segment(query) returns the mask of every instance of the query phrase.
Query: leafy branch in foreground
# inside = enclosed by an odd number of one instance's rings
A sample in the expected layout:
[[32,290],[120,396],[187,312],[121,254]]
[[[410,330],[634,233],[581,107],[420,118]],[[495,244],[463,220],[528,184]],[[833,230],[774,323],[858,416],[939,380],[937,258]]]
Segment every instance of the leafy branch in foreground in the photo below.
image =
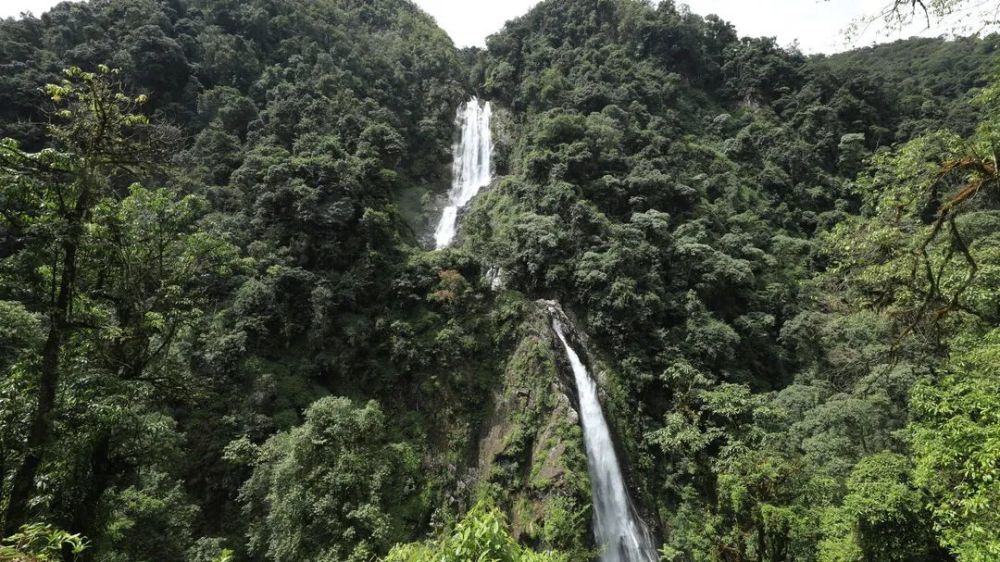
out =
[[953,26],[952,33],[974,33],[996,25],[1000,20],[1000,3],[992,0],[893,0],[883,5],[878,11],[860,18],[851,24],[847,32],[849,37],[859,35],[873,24],[882,23],[888,31],[903,30],[922,20],[928,30],[936,25],[949,24]]
[[506,518],[498,509],[486,501],[480,501],[468,513],[453,531],[436,540],[424,543],[416,543],[396,546],[383,562],[464,562],[474,560],[501,562],[568,562],[568,558],[560,553],[550,552],[537,553],[518,543],[510,534]]
[[[998,256],[990,241],[992,214],[1000,201],[1000,174],[997,166],[1000,126],[995,119],[985,119],[973,135],[964,139],[951,133],[937,133],[916,139],[893,150],[879,153],[872,158],[868,172],[858,179],[858,196],[865,201],[866,217],[853,217],[833,230],[831,247],[840,264],[835,271],[850,271],[860,295],[870,304],[883,310],[893,310],[900,323],[900,338],[907,336],[922,326],[940,327],[951,312],[960,312],[987,321],[997,320],[993,300],[975,280],[986,267],[989,275]],[[988,114],[995,114],[1000,94],[995,85],[981,92],[976,101]]]
[[[963,214],[975,212],[974,199],[981,195],[978,209],[985,209],[992,200],[1000,199],[1000,175],[998,171],[998,141],[1000,137],[1000,124],[988,118],[979,127],[973,138],[962,144],[959,152],[946,159],[940,166],[928,194],[927,208],[939,207],[931,228],[918,249],[921,259],[914,263],[912,275],[917,277],[919,267],[926,279],[927,287],[925,300],[914,320],[918,323],[934,302],[942,303],[933,322],[939,321],[947,313],[960,309],[976,314],[975,310],[963,306],[960,299],[972,284],[979,268],[976,260],[970,250],[969,243],[963,235],[957,221]],[[941,288],[945,270],[957,251],[965,261],[968,273],[946,295]],[[1000,100],[1000,82],[996,81],[976,98],[977,103],[990,114],[995,114]],[[946,228],[947,234],[944,253],[935,269],[927,248],[936,242]]]
[[56,528],[48,524],[33,523],[20,526],[19,531],[0,541],[0,560],[12,562],[59,562],[75,560],[78,555],[89,547],[87,540],[78,534],[72,534]]

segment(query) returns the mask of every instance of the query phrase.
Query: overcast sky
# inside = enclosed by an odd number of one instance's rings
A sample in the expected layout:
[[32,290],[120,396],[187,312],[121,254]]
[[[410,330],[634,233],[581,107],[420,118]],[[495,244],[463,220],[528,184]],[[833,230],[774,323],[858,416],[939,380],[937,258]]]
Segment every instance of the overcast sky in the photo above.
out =
[[[678,0],[678,4],[687,3],[693,12],[705,15],[714,13],[735,24],[740,35],[759,36],[775,36],[781,45],[786,46],[798,41],[801,49],[806,53],[831,52],[845,49],[843,30],[855,19],[866,14],[877,13],[889,0],[685,0]],[[425,10],[430,13],[451,36],[457,46],[483,45],[486,36],[500,29],[504,22],[525,13],[538,0],[414,0]],[[0,0],[0,17],[15,16],[26,10],[39,15],[60,0]],[[870,32],[856,40],[856,46],[916,35],[938,35],[941,31],[937,29],[926,30],[922,24],[911,29],[887,36]]]

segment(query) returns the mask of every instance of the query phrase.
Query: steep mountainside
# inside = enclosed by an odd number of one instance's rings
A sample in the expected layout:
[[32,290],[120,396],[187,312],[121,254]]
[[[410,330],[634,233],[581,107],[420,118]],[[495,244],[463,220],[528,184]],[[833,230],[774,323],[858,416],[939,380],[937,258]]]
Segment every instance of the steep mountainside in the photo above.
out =
[[[993,106],[970,102],[987,85],[998,38],[906,41],[827,57],[807,57],[763,39],[743,38],[726,21],[690,14],[671,1],[547,0],[491,37],[485,50],[458,51],[430,17],[406,0],[96,0],[61,5],[39,18],[0,21],[0,139],[0,218],[0,484],[4,534],[36,521],[89,538],[79,560],[295,561],[446,560],[473,534],[504,561],[595,559],[590,481],[572,372],[541,299],[557,299],[572,320],[572,339],[597,382],[632,498],[668,560],[951,560],[963,534],[938,536],[940,491],[918,482],[934,444],[913,432],[941,421],[911,417],[911,397],[963,392],[939,383],[949,367],[951,336],[976,341],[997,318],[991,295],[994,200],[984,195],[975,218],[933,228],[963,180],[946,175],[956,169],[988,186],[990,166],[961,152],[993,138],[979,126]],[[448,182],[457,108],[473,94],[493,104],[494,180],[459,215],[458,237],[450,248],[429,249]],[[943,277],[962,253],[978,257],[986,274],[961,286],[964,268]],[[990,354],[969,346],[965,363],[988,366]],[[903,277],[927,265],[931,288]],[[955,314],[928,320],[923,301]],[[979,301],[946,300],[970,287]],[[896,256],[924,256],[918,268]]]

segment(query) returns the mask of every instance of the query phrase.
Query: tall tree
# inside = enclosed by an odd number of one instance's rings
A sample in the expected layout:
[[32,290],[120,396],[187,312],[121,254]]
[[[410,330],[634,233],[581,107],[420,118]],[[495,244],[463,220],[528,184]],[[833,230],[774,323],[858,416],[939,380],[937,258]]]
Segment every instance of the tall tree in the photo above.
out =
[[0,180],[4,185],[5,228],[21,233],[32,251],[31,259],[39,265],[49,265],[42,279],[48,290],[28,296],[36,306],[43,306],[46,319],[46,333],[35,371],[34,407],[28,419],[25,451],[12,477],[5,504],[4,529],[9,533],[26,521],[29,500],[34,490],[36,477],[50,445],[57,392],[63,368],[62,359],[64,346],[70,336],[82,326],[73,315],[87,221],[102,198],[128,180],[151,170],[164,153],[165,137],[149,128],[147,118],[138,111],[146,96],[132,97],[125,95],[115,78],[115,71],[103,66],[96,72],[85,72],[77,68],[68,69],[63,83],[47,85],[46,91],[58,107],[49,130],[53,146],[36,153],[24,152],[13,140],[0,141]]

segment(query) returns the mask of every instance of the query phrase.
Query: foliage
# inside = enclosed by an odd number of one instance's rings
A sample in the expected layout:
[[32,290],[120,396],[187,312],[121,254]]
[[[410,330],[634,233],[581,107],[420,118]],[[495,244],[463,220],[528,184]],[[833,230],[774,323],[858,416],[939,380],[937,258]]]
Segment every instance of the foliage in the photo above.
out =
[[[11,369],[10,388],[22,390],[20,399],[7,402],[6,414],[16,416],[5,442],[27,441],[29,447],[5,449],[3,467],[11,466],[3,524],[10,530],[26,519],[39,475],[47,476],[46,504],[74,501],[65,523],[73,530],[95,538],[93,526],[101,511],[101,496],[116,484],[113,466],[131,466],[129,446],[115,455],[110,448],[113,442],[133,440],[118,432],[125,420],[149,417],[147,391],[175,386],[177,379],[160,371],[179,334],[191,323],[203,295],[194,279],[203,274],[224,275],[232,251],[224,242],[186,232],[200,211],[193,199],[179,202],[165,190],[154,194],[135,184],[129,191],[120,187],[152,169],[152,159],[160,157],[168,139],[165,130],[149,127],[146,117],[137,111],[145,99],[122,94],[111,70],[103,66],[94,74],[71,68],[62,83],[46,89],[54,102],[64,104],[49,132],[56,147],[29,154],[11,140],[0,141],[6,208],[4,225],[8,234],[24,240],[2,259],[6,294],[45,318],[45,339]],[[75,455],[89,459],[90,466],[79,466],[92,480],[80,486],[69,460]],[[73,451],[58,446],[61,441],[87,444]],[[19,275],[21,283],[8,283]]]
[[[59,5],[43,17],[0,20],[0,227],[0,488],[8,535],[28,521],[44,521],[92,541],[80,560],[284,560],[458,559],[559,560],[590,557],[589,494],[581,438],[547,321],[532,301],[557,298],[585,334],[635,503],[663,538],[662,555],[669,560],[984,560],[996,558],[992,365],[998,302],[997,90],[988,77],[997,38],[916,39],[813,58],[764,38],[743,38],[719,17],[699,17],[672,1],[547,0],[488,39],[488,48],[458,51],[429,17],[406,0],[221,0],[98,0]],[[437,252],[424,247],[448,178],[455,107],[473,93],[495,104],[497,180],[462,213],[462,245]],[[493,292],[483,275],[500,269],[505,287]],[[466,508],[485,490],[498,502]],[[449,528],[429,543],[411,542]]]
[[435,541],[396,546],[383,561],[388,562],[462,562],[470,560],[486,560],[498,562],[557,562],[569,559],[555,552],[535,552],[521,545],[510,536],[506,519],[500,511],[488,502],[482,500],[473,506],[455,528]]
[[[939,50],[936,42],[919,40],[811,60],[765,39],[739,39],[719,21],[687,14],[668,1],[655,6],[613,1],[565,2],[547,1],[491,38],[480,63],[487,94],[519,113],[504,177],[476,201],[464,223],[466,248],[505,270],[511,288],[556,298],[577,312],[582,324],[611,363],[612,411],[639,484],[666,531],[665,556],[681,560],[814,560],[825,557],[947,559],[929,530],[928,515],[906,469],[906,490],[884,518],[868,520],[851,486],[893,495],[891,471],[867,485],[858,471],[882,458],[909,458],[906,434],[910,390],[916,382],[931,377],[945,356],[945,337],[974,323],[973,315],[992,322],[992,273],[970,279],[971,266],[944,227],[934,236],[935,203],[959,195],[971,169],[946,167],[983,142],[975,124],[991,112],[969,108],[972,90],[987,83],[993,41],[961,40]],[[978,269],[992,269],[991,199],[965,198],[954,221]],[[920,71],[960,52],[963,63],[953,74]]]
[[928,543],[933,540],[924,508],[926,500],[911,481],[909,461],[904,457],[891,453],[879,453],[863,459],[856,464],[847,482],[847,491],[842,506],[830,509],[823,517],[825,537],[819,548],[819,560],[901,560],[926,560],[928,555]]
[[995,559],[1000,551],[1000,537],[997,533],[998,519],[995,507],[1000,491],[997,482],[998,461],[1000,457],[997,437],[1000,424],[997,407],[999,395],[997,369],[1000,350],[1000,334],[994,329],[981,336],[966,336],[954,342],[957,352],[949,361],[946,374],[937,382],[920,384],[914,389],[912,403],[916,420],[912,427],[915,464],[915,482],[931,493],[934,523],[943,543],[962,561],[982,561]]
[[370,558],[406,536],[402,523],[408,514],[419,513],[419,453],[408,443],[393,441],[387,430],[385,415],[375,401],[358,407],[345,398],[326,397],[313,403],[306,412],[304,424],[270,438],[261,448],[252,473],[240,493],[245,503],[245,514],[256,522],[250,529],[250,549],[276,561],[335,560],[363,561]]
[[67,560],[63,553],[70,552],[69,560],[73,560],[88,547],[86,539],[76,534],[71,534],[56,528],[48,524],[32,523],[23,525],[17,532],[0,541],[0,559],[15,562],[54,562]]

